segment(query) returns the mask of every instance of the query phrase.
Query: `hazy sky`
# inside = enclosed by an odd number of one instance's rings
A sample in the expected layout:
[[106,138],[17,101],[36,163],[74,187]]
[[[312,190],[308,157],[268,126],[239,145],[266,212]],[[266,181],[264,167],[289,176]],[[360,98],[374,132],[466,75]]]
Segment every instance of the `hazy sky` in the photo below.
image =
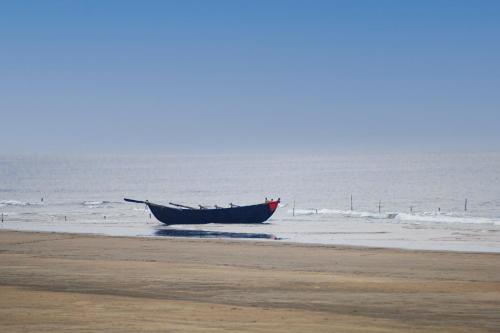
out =
[[179,152],[276,151],[399,150],[500,150],[500,1],[437,1],[46,1],[1,1],[0,9],[0,152]]

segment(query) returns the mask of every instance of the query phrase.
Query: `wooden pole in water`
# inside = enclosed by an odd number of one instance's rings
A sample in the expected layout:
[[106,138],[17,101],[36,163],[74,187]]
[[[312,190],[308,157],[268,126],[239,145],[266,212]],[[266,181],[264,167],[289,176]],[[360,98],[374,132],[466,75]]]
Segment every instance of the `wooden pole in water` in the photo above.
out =
[[2,212],[1,217],[1,221],[3,224],[4,220],[4,217]]
[[353,211],[353,197],[351,193],[350,200],[350,210]]
[[293,202],[293,208],[292,213],[294,217],[295,215],[295,199]]
[[467,209],[467,205],[468,201],[466,197],[464,205],[464,210],[466,213]]
[[380,214],[381,212],[381,200],[379,200],[378,211]]

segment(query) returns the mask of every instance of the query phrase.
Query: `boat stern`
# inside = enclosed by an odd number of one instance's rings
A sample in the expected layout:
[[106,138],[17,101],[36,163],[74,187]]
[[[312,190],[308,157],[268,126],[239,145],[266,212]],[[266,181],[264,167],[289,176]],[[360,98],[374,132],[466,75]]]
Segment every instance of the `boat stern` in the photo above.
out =
[[270,213],[274,213],[276,210],[280,202],[280,201],[279,197],[278,200],[275,201],[271,199],[270,201],[267,201],[268,206],[270,211],[272,212]]

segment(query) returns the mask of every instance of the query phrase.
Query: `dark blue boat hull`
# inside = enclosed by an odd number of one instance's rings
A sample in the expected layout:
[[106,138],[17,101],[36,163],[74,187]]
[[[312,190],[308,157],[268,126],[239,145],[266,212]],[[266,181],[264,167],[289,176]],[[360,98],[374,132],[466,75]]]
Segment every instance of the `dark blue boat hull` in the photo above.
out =
[[277,202],[266,203],[248,206],[213,209],[189,209],[173,208],[147,202],[146,203],[155,217],[161,222],[168,225],[183,224],[206,224],[210,223],[227,224],[245,224],[262,223],[269,219],[273,214],[277,207]]

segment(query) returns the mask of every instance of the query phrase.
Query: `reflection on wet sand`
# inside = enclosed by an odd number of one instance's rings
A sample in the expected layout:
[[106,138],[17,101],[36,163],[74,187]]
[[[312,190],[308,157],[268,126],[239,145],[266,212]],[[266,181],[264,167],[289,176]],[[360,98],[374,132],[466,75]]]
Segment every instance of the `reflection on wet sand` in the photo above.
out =
[[205,238],[228,238],[251,239],[279,239],[274,235],[270,234],[258,233],[252,233],[230,232],[213,231],[199,230],[193,230],[175,229],[167,228],[165,229],[159,229],[155,231],[155,236],[174,237],[182,237]]

